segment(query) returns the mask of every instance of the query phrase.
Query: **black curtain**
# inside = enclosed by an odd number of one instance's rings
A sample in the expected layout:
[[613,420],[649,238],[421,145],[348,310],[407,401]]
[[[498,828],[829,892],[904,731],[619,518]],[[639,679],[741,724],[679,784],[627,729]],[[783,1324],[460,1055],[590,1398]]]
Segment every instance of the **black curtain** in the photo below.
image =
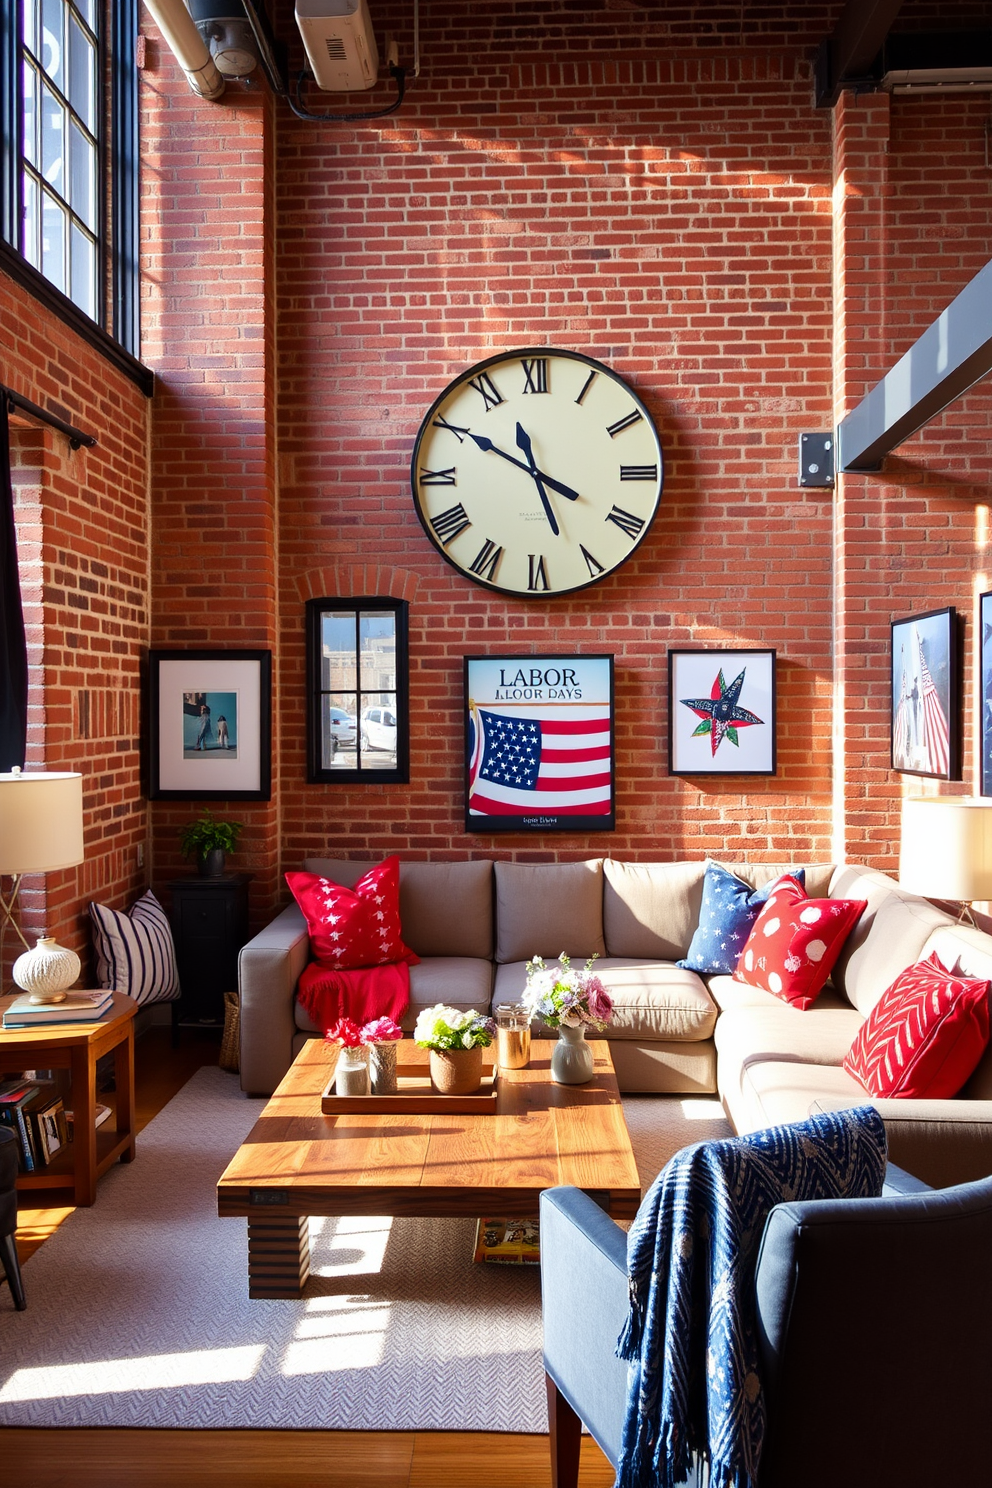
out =
[[1,392],[2,412],[0,416],[0,772],[9,772],[12,767],[24,765],[26,751],[28,676],[26,641],[20,590],[11,472],[7,396]]

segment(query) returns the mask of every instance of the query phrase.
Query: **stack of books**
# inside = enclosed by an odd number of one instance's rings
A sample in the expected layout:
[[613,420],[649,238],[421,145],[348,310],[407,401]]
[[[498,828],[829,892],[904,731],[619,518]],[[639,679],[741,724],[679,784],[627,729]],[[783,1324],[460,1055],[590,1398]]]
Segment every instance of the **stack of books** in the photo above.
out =
[[538,1264],[540,1260],[539,1228],[537,1219],[512,1220],[491,1218],[478,1220],[474,1258],[475,1263],[516,1264]]
[[0,1123],[10,1127],[18,1137],[19,1164],[21,1171],[34,1172],[48,1165],[67,1145],[70,1139],[64,1106],[52,1082],[28,1080],[22,1077],[0,1081]]
[[4,1012],[2,1022],[4,1029],[20,1029],[72,1023],[96,1021],[112,1006],[113,990],[100,990],[91,992],[70,992],[61,1003],[33,1003],[27,994],[17,998]]

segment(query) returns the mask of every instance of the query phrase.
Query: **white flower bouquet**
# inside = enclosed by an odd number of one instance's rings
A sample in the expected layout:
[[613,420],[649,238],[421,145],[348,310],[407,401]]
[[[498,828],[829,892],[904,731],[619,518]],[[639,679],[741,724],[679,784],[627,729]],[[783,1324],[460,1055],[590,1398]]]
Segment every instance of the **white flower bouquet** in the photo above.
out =
[[455,1051],[490,1046],[495,1034],[495,1024],[492,1019],[473,1012],[463,1012],[442,1004],[422,1010],[419,1015],[414,1030],[414,1042],[421,1047],[437,1051]]
[[556,964],[548,967],[540,956],[536,956],[527,964],[527,984],[522,1003],[532,1019],[539,1018],[549,1027],[578,1027],[584,1024],[601,1032],[613,1018],[613,1003],[601,980],[592,970],[596,957],[591,957],[580,971],[574,968],[568,955],[561,953]]

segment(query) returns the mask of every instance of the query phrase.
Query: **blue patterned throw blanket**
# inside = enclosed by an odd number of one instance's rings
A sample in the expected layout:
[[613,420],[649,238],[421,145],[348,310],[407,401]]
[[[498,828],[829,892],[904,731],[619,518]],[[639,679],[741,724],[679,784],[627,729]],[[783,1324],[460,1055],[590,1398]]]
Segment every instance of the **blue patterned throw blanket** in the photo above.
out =
[[872,1106],[863,1106],[727,1140],[698,1143],[677,1153],[658,1176],[642,1203],[628,1237],[630,1313],[616,1352],[632,1362],[616,1488],[674,1488],[688,1479],[696,1460],[708,1462],[710,1488],[755,1488],[765,1425],[765,1404],[759,1376],[752,1281],[766,1217],[777,1202],[880,1195],[886,1163],[885,1125]]

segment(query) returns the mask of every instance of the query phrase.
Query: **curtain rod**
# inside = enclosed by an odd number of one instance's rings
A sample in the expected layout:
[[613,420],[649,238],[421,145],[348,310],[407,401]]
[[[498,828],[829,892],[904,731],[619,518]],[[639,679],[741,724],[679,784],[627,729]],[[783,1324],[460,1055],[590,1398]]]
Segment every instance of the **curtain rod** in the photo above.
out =
[[17,409],[57,430],[68,438],[71,449],[75,450],[82,446],[93,447],[99,442],[96,437],[86,433],[70,424],[2,384],[0,384],[0,396],[6,398],[9,412]]

